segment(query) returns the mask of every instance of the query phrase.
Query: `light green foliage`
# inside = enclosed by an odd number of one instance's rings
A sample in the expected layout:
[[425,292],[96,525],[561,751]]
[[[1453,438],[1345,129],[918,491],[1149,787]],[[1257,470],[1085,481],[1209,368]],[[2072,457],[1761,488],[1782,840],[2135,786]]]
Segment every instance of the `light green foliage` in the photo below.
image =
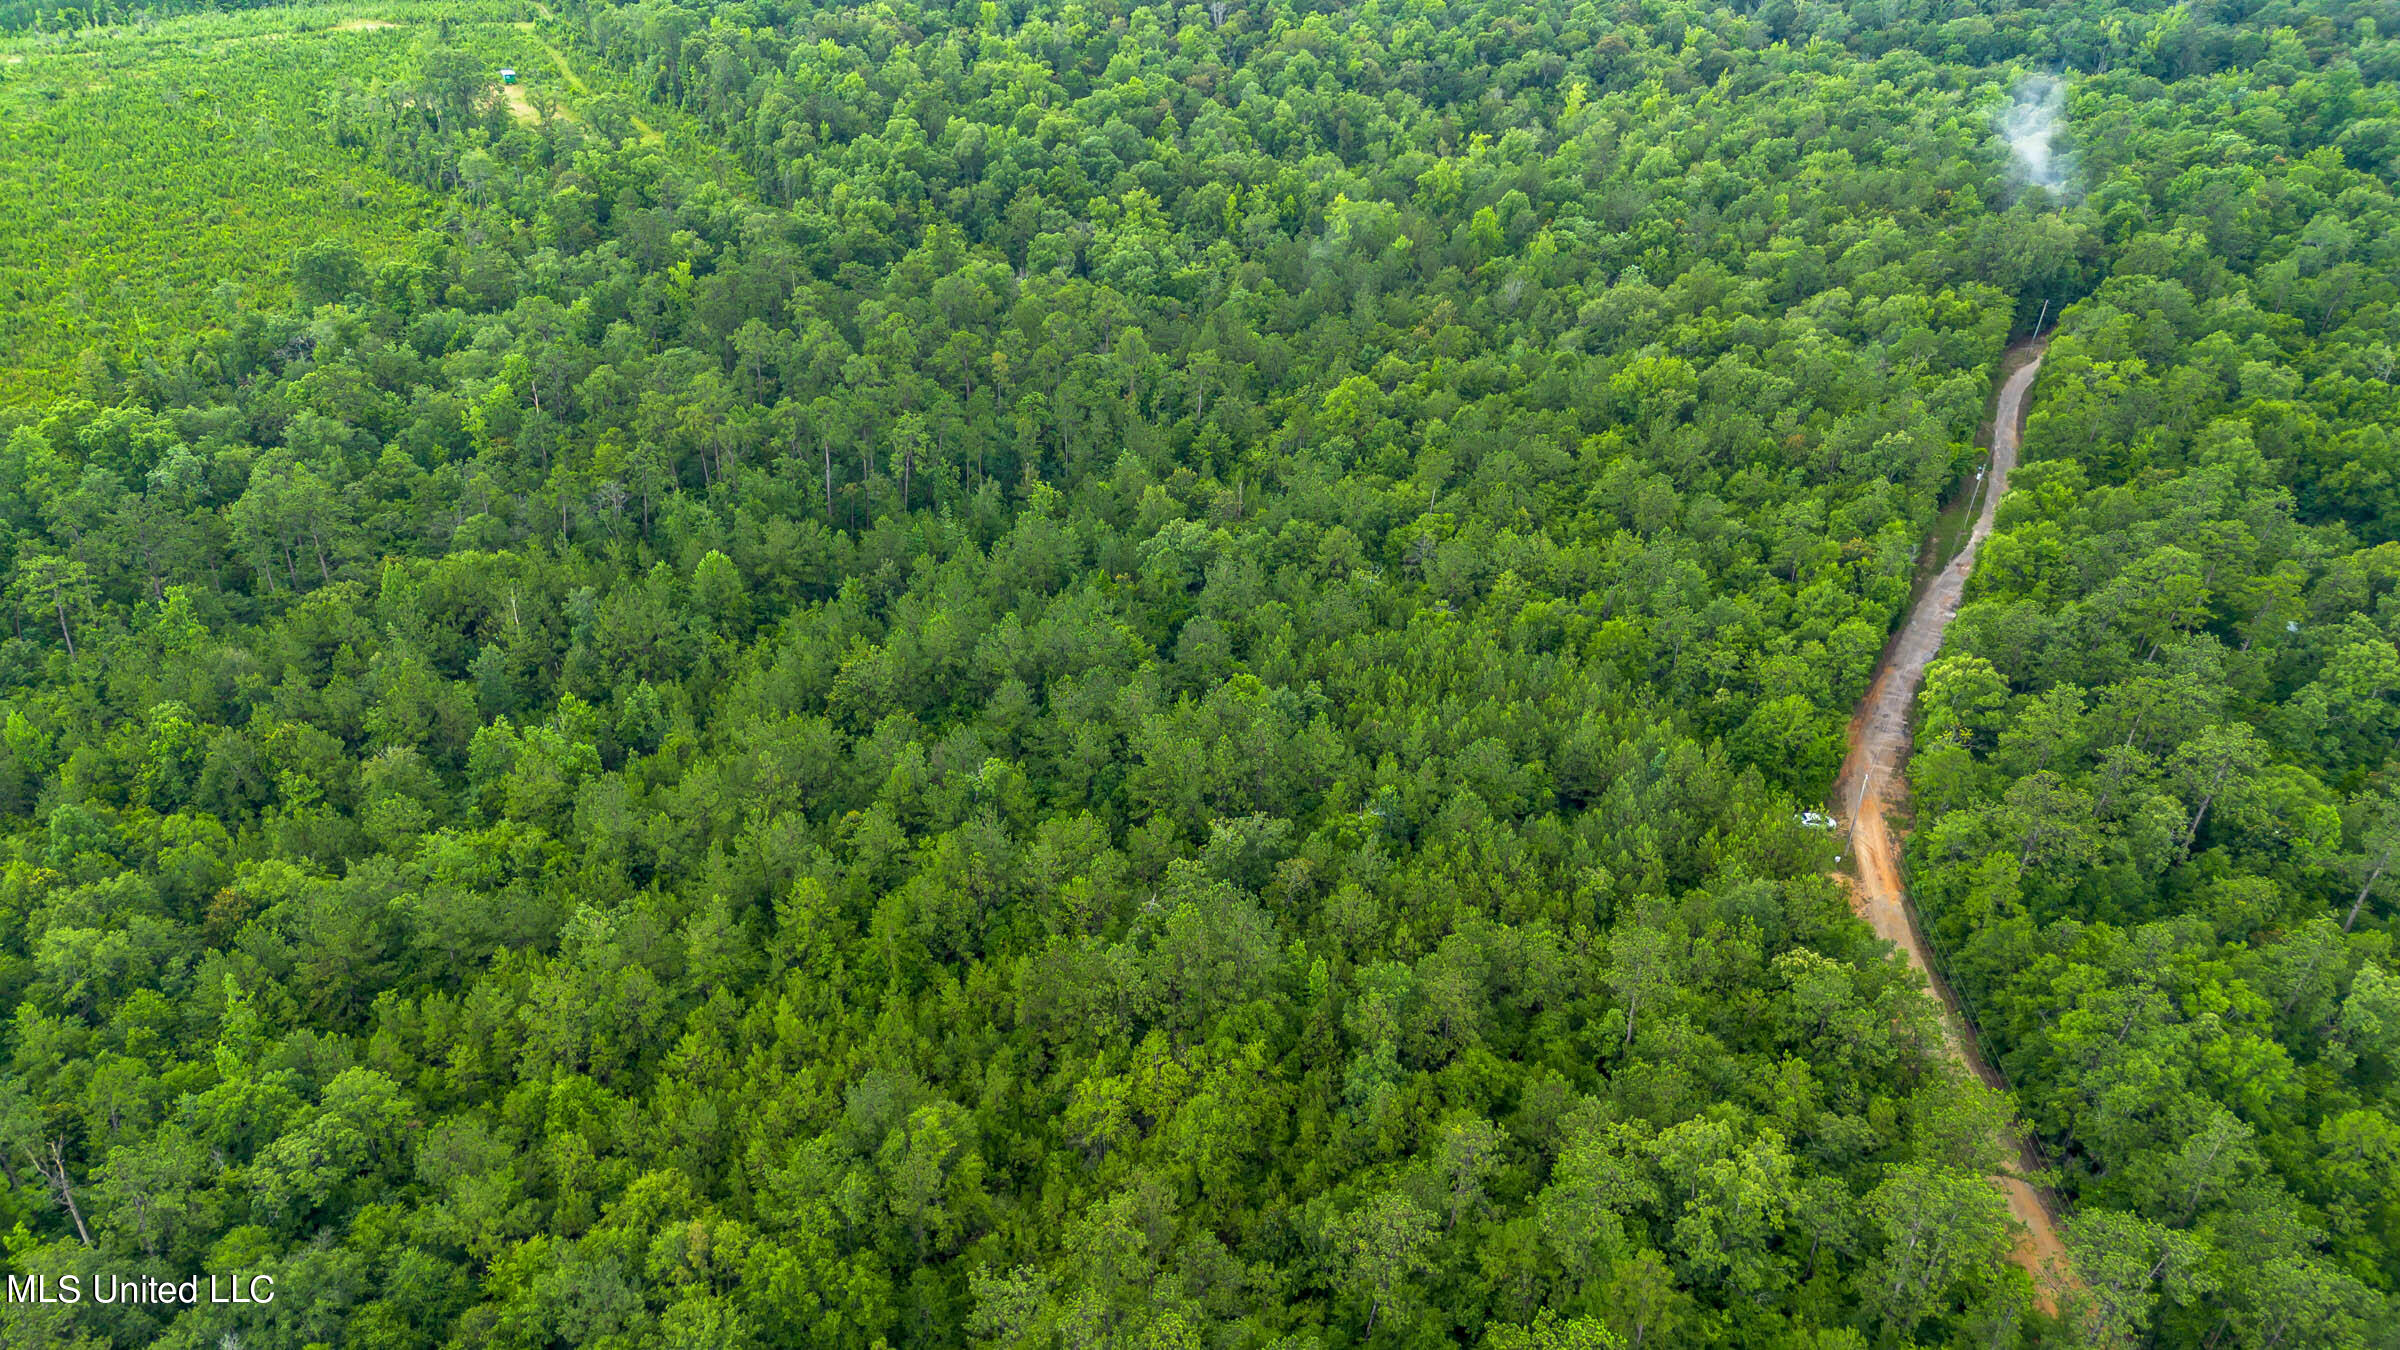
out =
[[324,124],[325,98],[337,87],[408,58],[409,39],[393,32],[291,33],[289,11],[272,18],[179,20],[158,31],[70,41],[0,41],[0,101],[11,130],[0,142],[0,197],[10,209],[0,251],[0,399],[19,403],[54,391],[82,372],[103,379],[117,363],[161,358],[179,333],[240,326],[243,306],[276,306],[289,295],[282,273],[297,240],[343,241],[366,255],[397,250],[430,203],[427,196],[336,147]]
[[[76,269],[143,276],[116,255],[41,245],[18,410],[0,415],[0,1010],[0,1221],[11,1275],[97,1263],[276,1273],[274,1306],[0,1308],[7,1345],[1495,1347],[2343,1346],[2388,1312],[2392,1214],[2389,687],[2389,170],[2391,45],[2340,0],[2249,19],[2161,6],[1196,5],[395,5],[399,29],[334,31],[327,9],[141,19],[0,0],[11,104],[8,192],[56,239],[34,152],[65,144],[103,245],[156,250],[126,192],[201,196],[193,262],[247,289],[131,291],[61,328]],[[1808,827],[1944,486],[1960,472],[2003,343],[2068,307],[2022,480],[1927,708],[1948,771],[1915,836],[1937,932],[2070,1181],[2099,1301],[2046,1318],[2001,1252],[1990,1143],[2010,1103],[1956,1078],[1920,986],[1852,916]],[[2014,188],[1988,116],[2025,68],[2108,68],[2074,88],[2084,177],[2070,201]]]
[[1488,1330],[1483,1344],[1486,1350],[1622,1350],[1626,1343],[1597,1318],[1583,1317],[1561,1320],[1554,1311],[1545,1310],[1530,1326],[1502,1325]]
[[[2389,1317],[2400,1250],[2387,1148],[2400,1127],[2400,1085],[2381,1032],[2391,956],[2392,785],[2400,687],[2392,604],[2394,503],[2373,430],[2400,415],[2389,374],[2394,164],[2299,142],[2272,168],[2226,170],[2156,134],[2148,83],[2118,73],[2080,84],[2074,113],[2091,131],[2083,163],[2121,249],[2108,280],[2065,312],[2034,393],[2025,464],[1922,701],[1926,808],[1912,846],[1930,931],[2079,1208],[2072,1231],[2090,1293],[2079,1324],[2091,1344],[2364,1344]],[[2274,134],[2231,111],[2243,100],[2306,81],[2272,57],[2184,79],[2190,107],[2227,135]],[[2223,192],[2258,211],[2244,227],[2193,208]],[[2389,74],[2359,91],[2360,105],[2390,98]]]
[[[344,148],[346,108],[373,90],[425,79],[488,139],[505,142],[516,123],[537,118],[536,101],[566,117],[592,93],[569,80],[541,39],[512,21],[533,16],[511,4],[394,0],[376,6],[276,5],[113,28],[0,38],[0,110],[10,129],[0,140],[0,199],[10,207],[0,251],[0,403],[24,404],[79,385],[96,392],[201,332],[253,332],[263,311],[367,300],[413,283],[405,256],[444,203],[428,186],[486,190],[499,165],[483,150],[441,184],[418,185],[406,164],[370,162]],[[220,367],[206,355],[195,369],[149,370],[172,384],[213,381]],[[523,70],[516,107],[501,97],[492,73],[505,64]]]

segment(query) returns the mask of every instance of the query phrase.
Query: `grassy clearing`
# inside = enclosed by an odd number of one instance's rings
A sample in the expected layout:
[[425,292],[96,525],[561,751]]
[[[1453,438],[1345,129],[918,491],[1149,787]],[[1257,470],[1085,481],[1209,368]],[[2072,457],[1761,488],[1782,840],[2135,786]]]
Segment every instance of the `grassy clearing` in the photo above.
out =
[[13,403],[56,392],[82,352],[142,350],[176,327],[203,324],[237,296],[279,297],[283,262],[297,238],[339,237],[373,255],[405,237],[428,202],[425,195],[333,145],[322,128],[322,101],[345,80],[390,63],[406,42],[380,32],[306,34],[230,29],[220,15],[159,24],[147,32],[21,44],[0,67],[0,203],[12,225],[0,234],[0,400]]
[[0,41],[0,205],[11,225],[0,233],[0,406],[60,393],[87,351],[122,358],[156,351],[167,334],[215,325],[232,302],[275,303],[286,295],[285,264],[296,241],[332,237],[346,240],[371,259],[391,252],[438,203],[434,197],[332,143],[325,127],[325,99],[336,90],[413,78],[421,45],[436,38],[524,74],[507,99],[522,121],[538,120],[537,101],[553,101],[562,116],[585,89],[555,47],[516,25],[527,11],[510,3],[474,8],[398,0],[362,13],[357,5],[288,7],[204,15]]

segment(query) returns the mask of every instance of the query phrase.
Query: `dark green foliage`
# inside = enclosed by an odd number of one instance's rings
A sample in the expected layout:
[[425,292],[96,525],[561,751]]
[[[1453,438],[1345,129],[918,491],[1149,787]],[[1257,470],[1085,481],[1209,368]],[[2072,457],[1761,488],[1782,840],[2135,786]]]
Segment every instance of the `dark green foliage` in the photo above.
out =
[[[2114,1316],[2197,1345],[2229,1258],[2262,1263],[2217,1344],[2273,1345],[2278,1308],[2369,1326],[2390,1214],[2372,1207],[2225,1236],[2380,1177],[2400,996],[2318,905],[2275,850],[2379,851],[2377,706],[2375,479],[2301,466],[2320,424],[2367,437],[2389,319],[2388,167],[2351,127],[2390,107],[2386,41],[2103,9],[1868,21],[1839,7],[1127,8],[564,5],[544,29],[646,101],[591,94],[560,115],[512,119],[433,18],[408,67],[345,84],[324,107],[331,140],[444,201],[446,215],[393,250],[279,240],[298,307],[246,307],[11,420],[0,453],[13,627],[0,643],[0,1005],[12,1008],[0,1102],[9,1270],[260,1271],[284,1293],[270,1308],[0,1308],[12,1343],[434,1346],[1135,1345],[1851,1346],[2080,1344],[2088,1329],[2032,1313],[1987,1176],[2001,1103],[1954,1072],[1917,983],[1852,918],[1802,808],[1817,801],[2007,336],[2097,285],[2053,362],[2180,361],[2225,327],[2234,381],[2279,400],[2235,445],[2214,392],[2175,442],[2078,430],[2070,398],[2046,394],[2036,441],[2081,451],[2143,551],[2120,567],[2065,562],[2076,469],[2035,467],[1987,566],[2054,567],[2048,606],[1968,624],[1992,667],[1945,674],[1953,805],[2084,791],[2080,761],[2002,784],[2041,689],[2082,596],[2128,576],[2071,667],[2149,717],[2147,796],[2239,781],[2203,821],[2148,810],[2139,860],[2075,831],[2033,830],[2043,862],[2118,865],[2136,907],[2141,858],[2211,874],[2208,901],[2289,930],[2257,955],[2247,1058],[2205,1067],[2304,1125],[2195,1114],[2169,1159],[2087,1190],[2092,1269],[2135,1272]],[[2152,221],[2103,153],[2088,202],[2017,196],[1987,125],[2021,54],[2119,64],[2093,115],[2154,89],[2307,81],[2344,112],[2242,123],[2288,158],[2260,211],[2203,182]],[[2123,112],[2125,133],[2201,149],[2227,108],[2198,95]],[[2190,267],[2130,334],[2099,322],[2151,252]],[[2286,586],[2321,661],[2234,651]],[[2275,706],[2245,738],[2187,691]],[[2220,615],[2218,562],[2255,578],[2256,608]],[[2130,970],[2170,944],[2083,927]],[[2353,1058],[2322,1073],[2272,1053],[2308,1036]],[[2035,1122],[2062,1139],[2088,1122],[2042,1096]]]
[[2237,111],[2298,68],[2267,65],[2177,85],[2182,114],[2162,115],[2155,82],[2125,75],[2087,81],[2074,100],[2093,173],[2117,260],[2093,296],[2069,310],[2040,376],[2027,451],[1943,658],[1929,673],[1914,777],[1923,814],[1913,851],[1933,936],[2075,1196],[2085,1278],[2108,1286],[2086,1328],[2096,1343],[2384,1345],[2400,1266],[2400,1087],[2382,1010],[2391,1004],[2395,733],[2400,731],[2400,654],[2392,599],[2400,508],[2382,464],[2400,406],[2391,378],[2400,216],[2390,165],[2344,155],[2342,121],[2365,115],[2369,95],[2338,73],[2293,84],[2289,108],[2339,88],[2352,105],[2263,169],[2225,163],[2199,142],[2152,131],[2186,116],[2227,136],[2276,133]]

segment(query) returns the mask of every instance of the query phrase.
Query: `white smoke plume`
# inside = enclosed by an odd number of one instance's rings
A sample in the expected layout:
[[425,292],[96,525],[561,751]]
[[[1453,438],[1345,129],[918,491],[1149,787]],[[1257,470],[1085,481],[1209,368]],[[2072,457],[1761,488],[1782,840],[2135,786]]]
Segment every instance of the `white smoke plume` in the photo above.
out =
[[2025,183],[2055,192],[2064,190],[2074,170],[2072,151],[2059,143],[2064,127],[2065,84],[2053,76],[2037,75],[2022,79],[2011,92],[2010,101],[2000,109],[1995,118],[1997,132],[2011,150],[2019,178]]

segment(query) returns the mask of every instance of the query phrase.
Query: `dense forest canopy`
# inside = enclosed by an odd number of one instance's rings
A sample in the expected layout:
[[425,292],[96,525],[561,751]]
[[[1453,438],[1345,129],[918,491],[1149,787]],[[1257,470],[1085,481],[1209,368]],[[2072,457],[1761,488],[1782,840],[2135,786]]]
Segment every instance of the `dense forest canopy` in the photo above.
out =
[[[2160,1342],[2198,1343],[2220,1325],[2332,1344],[2328,1324],[2390,1324],[2387,1300],[2400,1267],[2400,967],[2392,948],[2391,866],[2400,836],[2400,653],[2395,653],[2400,395],[2393,385],[2400,222],[2389,170],[2324,149],[2259,168],[2193,140],[2133,159],[2091,136],[2096,205],[2152,191],[2194,207],[2173,232],[2120,224],[2122,263],[2068,318],[2047,359],[2048,396],[2029,419],[2028,453],[1943,659],[1930,670],[1914,778],[1927,828],[1916,838],[1920,887],[1953,968],[2036,1127],[2056,1145],[2105,1271],[2152,1271]],[[2140,125],[2166,120],[2150,82],[2100,76],[2078,98],[2084,124],[2141,143]],[[2243,106],[2231,75],[2193,84],[2181,97],[2204,106]],[[2233,1307],[2246,1283],[2260,1306]]]
[[[350,232],[271,214],[219,266],[263,276],[84,344],[0,421],[0,541],[13,623],[0,638],[0,1220],[9,1275],[265,1273],[271,1305],[0,1305],[9,1343],[73,1346],[2389,1346],[2400,1319],[2400,959],[2393,956],[2397,636],[2400,4],[1125,4],[400,6],[242,46],[276,16],[7,0],[24,64],[126,58],[177,91],[256,90],[295,157],[414,205]],[[1849,912],[1829,835],[1810,827],[1946,489],[1966,474],[2003,346],[2058,317],[2016,485],[1922,705],[1913,858],[1934,940],[2017,1090],[2012,1103],[1954,1066],[1921,983]],[[2053,1314],[2008,1255],[1995,1132],[2017,1111],[2058,1160],[2079,1284]],[[2038,75],[2062,75],[2059,188],[2032,184],[1995,121]],[[43,114],[93,156],[143,135],[140,106],[82,93]]]

